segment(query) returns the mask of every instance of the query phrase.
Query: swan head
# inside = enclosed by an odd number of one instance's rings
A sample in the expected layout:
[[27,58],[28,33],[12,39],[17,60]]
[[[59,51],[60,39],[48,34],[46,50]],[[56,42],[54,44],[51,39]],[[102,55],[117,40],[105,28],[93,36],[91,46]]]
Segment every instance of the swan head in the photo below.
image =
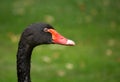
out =
[[29,27],[25,29],[21,36],[22,36],[21,39],[22,40],[23,40],[28,44],[34,46],[36,46],[42,44],[59,44],[64,45],[71,46],[75,45],[74,41],[71,40],[66,38],[57,32],[51,25],[43,23],[36,23],[38,24],[33,24],[29,26],[27,26]]

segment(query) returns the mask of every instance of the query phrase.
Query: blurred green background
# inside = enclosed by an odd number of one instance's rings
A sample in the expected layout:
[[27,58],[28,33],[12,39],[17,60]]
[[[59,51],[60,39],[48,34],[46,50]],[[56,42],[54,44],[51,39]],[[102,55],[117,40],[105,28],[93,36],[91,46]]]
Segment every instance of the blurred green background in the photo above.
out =
[[66,37],[70,38],[76,42],[76,46],[72,47],[69,47],[57,45],[45,45],[39,46],[34,49],[32,57],[32,61],[31,74],[32,82],[120,82],[120,0],[1,0],[0,3],[0,60],[0,82],[17,82],[16,69],[16,54],[20,35],[22,32],[29,24],[37,22],[46,22],[52,25],[59,32]]

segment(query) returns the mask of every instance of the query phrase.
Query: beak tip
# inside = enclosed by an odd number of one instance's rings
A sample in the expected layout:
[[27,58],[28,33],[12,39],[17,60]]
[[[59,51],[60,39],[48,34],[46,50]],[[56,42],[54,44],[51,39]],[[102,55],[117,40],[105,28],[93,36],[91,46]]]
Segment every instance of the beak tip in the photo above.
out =
[[75,42],[71,40],[67,40],[67,43],[65,43],[69,46],[74,46],[75,44]]

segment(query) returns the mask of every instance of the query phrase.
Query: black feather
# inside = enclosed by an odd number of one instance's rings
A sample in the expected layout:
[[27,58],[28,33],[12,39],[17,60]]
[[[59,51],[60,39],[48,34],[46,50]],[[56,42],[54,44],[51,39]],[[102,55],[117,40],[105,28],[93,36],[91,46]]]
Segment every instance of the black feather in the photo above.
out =
[[48,29],[52,28],[53,30],[53,27],[48,24],[42,23],[35,23],[37,24],[33,24],[27,27],[22,34],[20,39],[18,48],[17,57],[17,72],[18,82],[31,82],[30,75],[30,66],[31,68],[30,64],[32,51],[35,46],[42,44],[52,44],[52,35],[50,33],[46,32],[44,32],[44,28],[48,28]]

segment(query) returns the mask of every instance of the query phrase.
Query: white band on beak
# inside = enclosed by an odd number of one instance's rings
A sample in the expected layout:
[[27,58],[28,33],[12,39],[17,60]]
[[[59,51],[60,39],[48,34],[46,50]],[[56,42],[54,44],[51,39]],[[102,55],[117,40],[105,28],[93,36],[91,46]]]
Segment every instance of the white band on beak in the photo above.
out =
[[71,40],[68,39],[66,43],[67,45],[71,45],[71,46],[75,45],[75,42]]

